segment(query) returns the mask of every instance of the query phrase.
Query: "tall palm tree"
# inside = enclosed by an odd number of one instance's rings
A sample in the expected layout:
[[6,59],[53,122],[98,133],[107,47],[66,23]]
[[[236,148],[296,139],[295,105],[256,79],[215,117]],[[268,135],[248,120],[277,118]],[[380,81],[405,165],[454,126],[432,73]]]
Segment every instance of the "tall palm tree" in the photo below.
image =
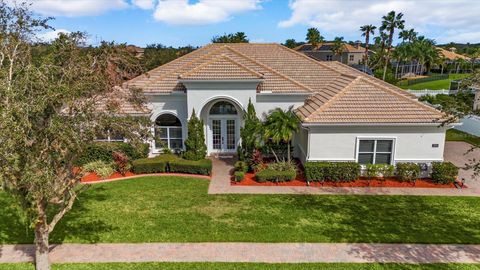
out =
[[401,18],[403,18],[403,13],[398,13],[397,15],[395,11],[390,11],[388,14],[382,17],[382,24],[380,28],[381,31],[387,31],[388,35],[388,39],[386,44],[387,46],[387,50],[386,54],[384,70],[383,75],[383,80],[385,80],[386,76],[387,69],[390,58],[390,52],[392,47],[392,43],[395,30],[396,29],[403,29],[405,21]]
[[[299,131],[299,126],[300,122],[293,110],[293,105],[287,110],[282,110],[281,108],[277,108],[269,112],[264,125],[264,136],[266,140],[271,140],[273,143],[278,144],[282,142],[287,143],[288,149],[287,157],[289,162],[291,161],[291,142],[293,138],[295,132]],[[271,147],[272,152],[275,156],[278,163],[279,161],[278,157]]]
[[340,62],[343,63],[343,58],[344,46],[343,37],[335,37],[333,46],[332,47],[332,51],[335,55],[340,56]]
[[360,31],[362,32],[362,36],[366,37],[365,38],[365,54],[364,58],[365,64],[365,69],[368,63],[368,55],[369,47],[370,35],[374,35],[375,33],[376,26],[369,24],[371,25],[364,25],[360,27]]
[[409,43],[413,42],[416,38],[418,33],[412,28],[413,29],[406,30],[402,30],[399,34],[399,38],[401,38],[403,42],[407,42],[408,41]]
[[324,37],[322,36],[317,28],[310,28],[307,30],[306,41],[312,45],[312,46],[317,47],[317,45],[323,42],[324,41]]

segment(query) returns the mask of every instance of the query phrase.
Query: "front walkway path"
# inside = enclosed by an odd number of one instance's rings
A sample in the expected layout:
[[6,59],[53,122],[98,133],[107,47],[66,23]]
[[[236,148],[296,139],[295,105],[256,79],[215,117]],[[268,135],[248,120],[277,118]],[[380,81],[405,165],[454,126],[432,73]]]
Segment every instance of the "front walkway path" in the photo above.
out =
[[405,195],[428,196],[476,196],[480,197],[480,185],[474,185],[470,188],[462,189],[434,188],[411,188],[365,187],[324,187],[290,186],[239,186],[231,185],[231,173],[233,170],[234,159],[216,158],[212,158],[213,162],[213,169],[212,177],[208,192],[210,194],[308,194],[331,195]]
[[[384,244],[339,244],[317,243],[148,243],[143,244],[65,244],[53,246],[50,253],[50,259],[52,263],[82,263],[115,262],[245,262],[268,263],[311,263],[315,262],[336,263],[371,263],[375,262],[390,263],[480,263],[480,245],[458,245]],[[33,261],[35,248],[31,245],[6,245],[0,247],[0,263],[16,263]]]

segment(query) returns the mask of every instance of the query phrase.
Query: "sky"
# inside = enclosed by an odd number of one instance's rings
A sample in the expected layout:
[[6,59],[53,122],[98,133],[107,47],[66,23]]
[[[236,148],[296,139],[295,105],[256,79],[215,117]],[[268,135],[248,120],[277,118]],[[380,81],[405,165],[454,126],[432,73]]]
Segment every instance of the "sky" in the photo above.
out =
[[[458,42],[480,43],[480,0],[371,0],[367,1],[353,0],[26,0],[31,1],[33,11],[43,16],[52,16],[56,19],[50,23],[56,29],[40,34],[44,40],[52,39],[60,32],[84,31],[88,33],[90,44],[97,44],[101,40],[105,40],[142,46],[155,43],[176,47],[188,45],[199,46],[209,43],[213,36],[241,31],[246,33],[251,42],[283,42],[290,37],[304,42],[307,28],[315,26],[328,41],[337,36],[343,36],[347,41],[363,40],[359,27],[366,24],[380,25],[381,17],[392,10],[405,13],[406,28],[414,28],[419,34],[434,39],[439,43]],[[6,0],[11,3],[16,0]]]

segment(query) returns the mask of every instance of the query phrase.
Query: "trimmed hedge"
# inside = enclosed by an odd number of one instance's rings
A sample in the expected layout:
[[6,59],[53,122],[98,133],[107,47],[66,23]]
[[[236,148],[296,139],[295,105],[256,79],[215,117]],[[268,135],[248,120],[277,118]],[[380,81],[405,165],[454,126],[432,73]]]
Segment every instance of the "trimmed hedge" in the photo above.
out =
[[169,172],[176,173],[201,174],[199,175],[210,175],[211,173],[212,168],[212,164],[211,160],[207,159],[198,160],[198,161],[187,160],[176,158],[178,159],[173,159],[168,162]]
[[133,172],[138,174],[147,173],[163,173],[167,171],[167,161],[161,158],[145,158],[143,159],[139,159],[132,162],[133,168]]
[[268,168],[257,173],[256,176],[257,181],[262,183],[265,182],[269,181],[274,182],[280,182],[291,181],[295,179],[296,177],[296,170],[279,171]]
[[420,176],[420,165],[419,165],[415,163],[397,163],[396,166],[396,176],[399,181],[413,182],[417,180]]
[[241,171],[235,171],[234,174],[234,178],[235,182],[241,182],[245,177],[245,172]]
[[144,144],[137,149],[132,145],[128,143],[120,142],[96,142],[87,146],[86,150],[82,156],[76,161],[77,165],[81,166],[88,163],[100,160],[109,163],[113,162],[113,152],[119,152],[125,154],[130,160],[134,160],[148,157],[148,144]]
[[359,179],[361,171],[361,168],[359,164],[354,162],[308,162],[304,164],[306,177],[308,181],[317,181],[324,182],[322,181],[345,182],[350,182]]
[[243,161],[237,161],[234,165],[235,171],[247,172],[249,167],[247,163]]
[[210,175],[212,168],[212,164],[211,160],[207,159],[196,161],[185,160],[173,154],[166,154],[156,157],[136,160],[132,162],[133,166],[134,173],[161,173],[165,172],[180,173],[198,174],[205,175]]
[[453,163],[449,162],[433,162],[432,165],[432,172],[431,176],[432,180],[436,183],[445,184],[453,183],[455,182],[458,175],[459,169],[460,168],[456,167]]

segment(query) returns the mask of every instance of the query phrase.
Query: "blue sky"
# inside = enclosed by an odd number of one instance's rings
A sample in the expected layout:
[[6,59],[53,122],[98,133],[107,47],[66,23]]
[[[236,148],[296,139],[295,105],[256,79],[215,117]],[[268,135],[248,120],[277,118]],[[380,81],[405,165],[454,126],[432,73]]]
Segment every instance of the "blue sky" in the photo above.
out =
[[[362,39],[358,30],[359,26],[366,24],[380,25],[381,16],[392,10],[405,13],[406,26],[415,28],[419,32],[442,43],[450,41],[480,43],[480,1],[454,0],[422,0],[418,1],[404,0],[373,0],[367,1],[345,0],[130,0],[31,0],[33,10],[42,15],[57,17],[51,24],[59,31],[86,31],[90,36],[91,44],[103,39],[142,46],[153,43],[161,43],[168,46],[203,45],[209,42],[212,36],[240,31],[245,32],[252,42],[282,42],[289,37],[300,41],[304,40],[307,27],[317,27],[327,39],[332,39],[336,36],[343,36],[347,40]],[[56,32],[44,33],[45,40],[54,36]]]

